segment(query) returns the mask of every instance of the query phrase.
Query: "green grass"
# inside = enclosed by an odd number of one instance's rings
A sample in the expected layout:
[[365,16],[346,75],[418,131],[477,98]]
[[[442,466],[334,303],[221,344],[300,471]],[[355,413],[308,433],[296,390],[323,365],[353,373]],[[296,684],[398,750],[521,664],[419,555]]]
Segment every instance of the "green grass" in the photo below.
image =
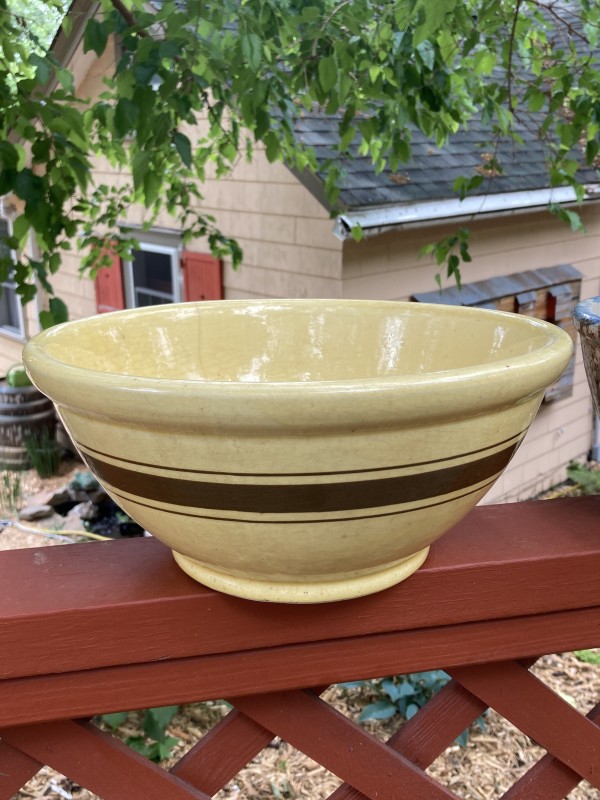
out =
[[582,650],[574,651],[574,654],[577,659],[583,662],[591,664],[600,665],[600,649],[589,649],[587,650]]

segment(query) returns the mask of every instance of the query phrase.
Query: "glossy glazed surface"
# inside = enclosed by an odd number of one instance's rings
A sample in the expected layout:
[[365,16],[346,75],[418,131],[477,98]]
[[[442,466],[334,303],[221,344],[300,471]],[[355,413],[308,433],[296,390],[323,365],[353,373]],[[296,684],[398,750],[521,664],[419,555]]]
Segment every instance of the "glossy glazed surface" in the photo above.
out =
[[28,344],[24,359],[34,382],[55,401],[63,421],[92,469],[123,509],[176,551],[178,563],[193,577],[224,591],[255,599],[289,602],[323,602],[376,591],[407,577],[425,558],[429,544],[469,511],[501,474],[534,417],[544,392],[567,365],[573,348],[569,336],[554,326],[529,318],[475,309],[386,302],[317,300],[313,301],[232,301],[164,306],[105,315],[52,328]]
[[86,321],[82,337],[74,337],[74,329],[56,330],[46,340],[46,353],[67,364],[110,374],[189,381],[256,383],[327,382],[398,379],[450,371],[479,368],[541,350],[550,344],[547,328],[523,319],[517,321],[474,312],[458,316],[441,307],[320,302],[297,306],[292,303],[210,304],[200,312],[192,305],[164,306],[141,313],[129,312]]

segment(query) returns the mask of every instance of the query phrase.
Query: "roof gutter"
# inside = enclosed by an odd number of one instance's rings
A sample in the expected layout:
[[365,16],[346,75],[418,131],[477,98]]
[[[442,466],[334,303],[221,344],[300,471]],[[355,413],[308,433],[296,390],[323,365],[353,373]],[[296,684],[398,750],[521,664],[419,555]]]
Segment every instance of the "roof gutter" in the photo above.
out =
[[[519,213],[545,208],[551,203],[562,204],[578,203],[575,191],[571,186],[537,190],[512,192],[480,196],[471,196],[464,199],[454,198],[373,208],[342,213],[336,219],[333,232],[342,242],[352,237],[352,229],[357,225],[361,227],[365,236],[374,236],[396,229],[429,225],[443,222],[447,220],[457,221],[490,216]],[[600,184],[590,184],[585,186],[585,198],[589,200],[600,200]]]

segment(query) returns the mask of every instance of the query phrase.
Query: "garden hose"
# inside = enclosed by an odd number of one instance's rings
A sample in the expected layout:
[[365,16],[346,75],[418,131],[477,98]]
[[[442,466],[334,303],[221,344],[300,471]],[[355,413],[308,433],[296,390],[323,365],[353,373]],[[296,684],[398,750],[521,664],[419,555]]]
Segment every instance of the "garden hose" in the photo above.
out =
[[69,543],[73,543],[69,536],[76,536],[101,541],[111,541],[110,537],[100,535],[85,531],[63,530],[59,533],[41,528],[26,526],[16,521],[0,519],[0,533],[8,527],[13,527],[23,532],[45,536],[45,537],[60,540]]

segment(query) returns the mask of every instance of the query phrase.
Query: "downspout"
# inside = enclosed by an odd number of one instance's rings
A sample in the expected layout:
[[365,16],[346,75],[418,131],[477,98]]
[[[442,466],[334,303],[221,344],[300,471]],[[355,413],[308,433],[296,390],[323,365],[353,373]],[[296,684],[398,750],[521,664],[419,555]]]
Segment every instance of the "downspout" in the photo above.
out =
[[600,461],[600,421],[598,415],[594,412],[593,427],[593,442],[592,447],[590,451],[589,458],[592,461],[596,462]]

